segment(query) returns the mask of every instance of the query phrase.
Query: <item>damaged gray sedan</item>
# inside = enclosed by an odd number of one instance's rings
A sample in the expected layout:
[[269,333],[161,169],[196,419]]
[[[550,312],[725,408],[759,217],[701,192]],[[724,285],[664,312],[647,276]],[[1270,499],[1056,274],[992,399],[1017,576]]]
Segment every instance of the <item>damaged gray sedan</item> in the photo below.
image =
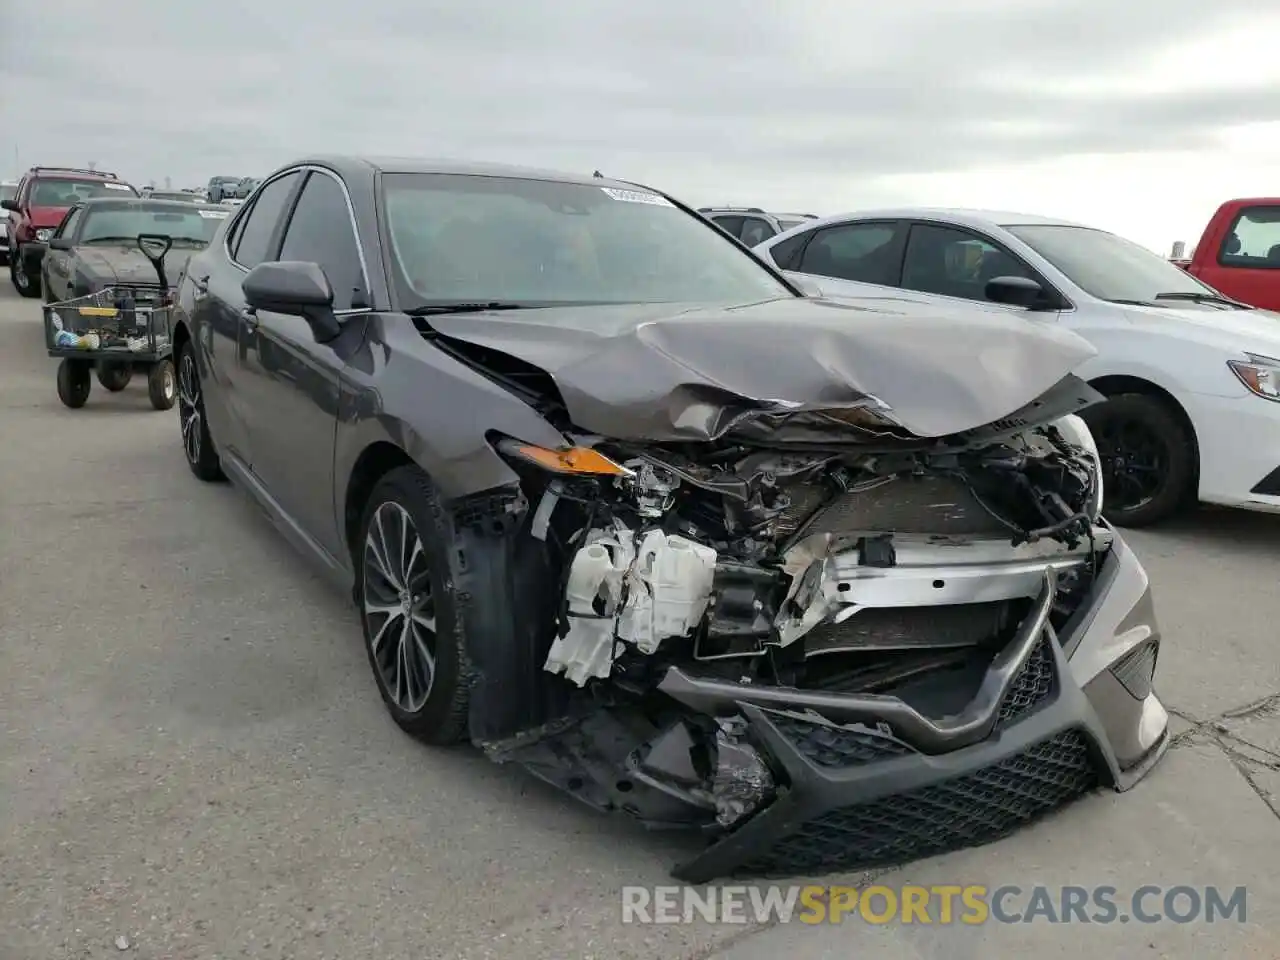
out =
[[192,473],[206,482],[229,477],[255,498],[286,536],[355,598],[376,686],[396,723],[431,744],[470,740],[496,760],[515,762],[595,808],[705,835],[706,849],[674,872],[690,883],[731,875],[790,875],[893,864],[994,839],[1101,785],[1123,790],[1144,776],[1167,748],[1167,716],[1152,687],[1160,639],[1144,569],[1102,516],[1097,449],[1077,412],[1101,397],[1071,373],[1094,350],[1072,333],[980,306],[812,299],[681,203],[636,184],[518,169],[333,157],[298,162],[273,173],[183,273],[175,333],[182,446]]

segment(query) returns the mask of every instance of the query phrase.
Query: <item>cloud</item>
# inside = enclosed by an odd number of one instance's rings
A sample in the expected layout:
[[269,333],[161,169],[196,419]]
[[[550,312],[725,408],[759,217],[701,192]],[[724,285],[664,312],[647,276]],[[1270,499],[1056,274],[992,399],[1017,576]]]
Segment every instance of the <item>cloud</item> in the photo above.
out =
[[262,173],[301,154],[326,151],[448,156],[605,172],[653,183],[695,202],[748,202],[828,211],[888,196],[905,177],[970,177],[974,172],[1111,155],[1122,165],[1136,155],[1213,154],[1233,128],[1280,120],[1280,74],[1263,61],[1240,63],[1240,31],[1265,34],[1256,0],[1105,2],[1101,0],[906,0],[877,4],[830,0],[784,5],[736,0],[652,1],[368,0],[358,4],[272,0],[209,3],[136,0],[120,5],[43,0],[5,5],[0,15],[1,117],[21,164],[97,162],[139,182],[170,176],[178,183],[203,183],[211,174]]

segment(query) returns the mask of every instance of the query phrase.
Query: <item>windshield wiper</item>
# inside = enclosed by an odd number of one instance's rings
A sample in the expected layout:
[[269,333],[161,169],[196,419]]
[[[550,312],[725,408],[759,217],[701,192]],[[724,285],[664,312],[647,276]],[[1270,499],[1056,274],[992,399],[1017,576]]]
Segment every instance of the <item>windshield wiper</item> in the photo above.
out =
[[528,309],[527,305],[521,303],[494,301],[492,302],[464,302],[424,305],[407,310],[406,313],[411,316],[423,316],[447,314],[482,312],[505,310]]
[[1129,305],[1149,307],[1166,308],[1166,305],[1152,301],[1146,300],[1123,298],[1107,298],[1107,302],[1125,305]]
[[1186,301],[1190,302],[1219,304],[1240,309],[1252,309],[1248,305],[1217,294],[1186,291],[1180,292],[1169,292],[1156,294],[1154,299],[1159,300]]
[[80,241],[80,245],[88,245],[102,243],[136,243],[136,236],[131,237],[121,236],[101,236],[85,240]]

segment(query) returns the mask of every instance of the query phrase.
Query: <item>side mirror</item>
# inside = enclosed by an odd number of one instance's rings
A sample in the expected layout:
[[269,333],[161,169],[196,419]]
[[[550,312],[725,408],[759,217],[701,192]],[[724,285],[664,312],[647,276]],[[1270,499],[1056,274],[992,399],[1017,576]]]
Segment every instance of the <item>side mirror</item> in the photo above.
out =
[[262,263],[252,269],[242,281],[242,290],[249,307],[303,318],[308,322],[318,342],[325,343],[335,339],[342,330],[333,310],[334,293],[322,268],[315,262],[281,261]]
[[0,201],[0,208],[14,212],[21,212],[16,199],[5,199]]
[[48,243],[49,250],[68,251],[73,249],[74,245],[70,239],[65,237],[54,237]]
[[1039,283],[1028,278],[1016,276],[1003,276],[990,279],[985,286],[984,291],[986,298],[992,302],[1030,308],[1040,305],[1044,299],[1044,289]]

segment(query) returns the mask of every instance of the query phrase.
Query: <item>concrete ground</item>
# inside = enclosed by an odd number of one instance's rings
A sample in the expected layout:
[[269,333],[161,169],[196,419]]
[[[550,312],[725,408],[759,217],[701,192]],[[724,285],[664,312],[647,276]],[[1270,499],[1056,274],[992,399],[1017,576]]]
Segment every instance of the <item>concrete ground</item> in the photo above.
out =
[[688,845],[603,818],[472,752],[427,750],[401,734],[384,713],[369,673],[353,611],[306,570],[263,519],[233,489],[195,483],[181,458],[175,414],[152,412],[140,384],[112,396],[96,385],[86,409],[66,411],[54,394],[55,363],[44,356],[38,308],[3,284],[0,310],[0,959],[79,960],[129,952],[147,960],[249,957],[265,960],[477,958],[840,958],[1090,957],[1280,957],[1280,655],[1280,521],[1260,516],[1206,511],[1162,531],[1130,535],[1151,573],[1166,633],[1157,685],[1177,716],[1178,743],[1152,776],[1129,795],[1098,794],[998,845],[912,865],[883,877],[884,883],[1109,884],[1127,892],[1144,884],[1249,886],[1247,924],[941,927],[621,925],[620,887],[661,883]]

